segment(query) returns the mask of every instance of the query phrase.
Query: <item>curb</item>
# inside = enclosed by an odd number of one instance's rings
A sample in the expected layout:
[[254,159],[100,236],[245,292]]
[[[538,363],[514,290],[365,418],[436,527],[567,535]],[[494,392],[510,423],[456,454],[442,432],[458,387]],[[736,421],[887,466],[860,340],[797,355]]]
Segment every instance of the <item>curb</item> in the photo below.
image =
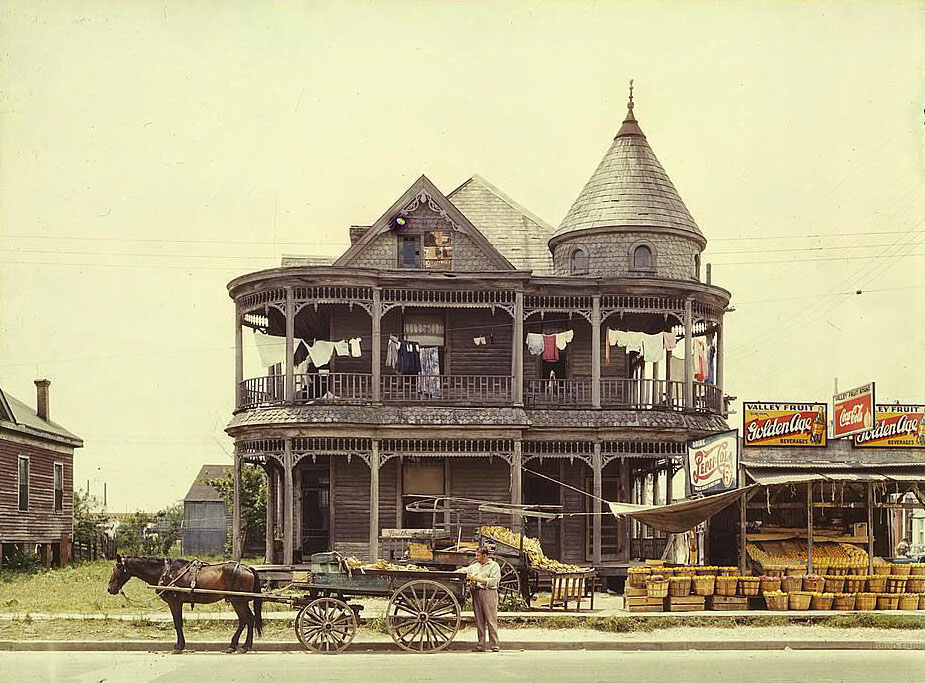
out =
[[[505,651],[620,651],[624,652],[643,651],[768,651],[793,650],[885,650],[925,651],[925,641],[868,641],[864,640],[846,641],[751,641],[736,641],[512,641],[503,643]],[[173,643],[160,641],[18,641],[2,640],[0,644],[0,651],[43,652],[55,651],[62,652],[78,651],[97,652],[139,652],[164,653],[172,651]],[[347,652],[352,654],[375,653],[405,654],[393,642],[354,642]],[[269,652],[302,652],[303,648],[296,642],[268,641],[258,643],[254,653]],[[191,644],[187,652],[222,652],[228,647],[227,642],[203,642]],[[456,643],[446,649],[453,652],[469,651],[474,643]]]

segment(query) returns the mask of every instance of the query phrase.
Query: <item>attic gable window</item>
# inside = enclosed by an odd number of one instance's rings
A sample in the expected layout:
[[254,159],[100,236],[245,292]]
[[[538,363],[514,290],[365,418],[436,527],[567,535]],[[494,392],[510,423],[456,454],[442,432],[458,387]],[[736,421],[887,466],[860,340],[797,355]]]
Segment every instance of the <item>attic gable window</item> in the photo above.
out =
[[398,235],[399,244],[398,265],[399,269],[420,269],[438,271],[447,271],[452,269],[453,248],[451,231],[426,231],[421,234],[411,235]]

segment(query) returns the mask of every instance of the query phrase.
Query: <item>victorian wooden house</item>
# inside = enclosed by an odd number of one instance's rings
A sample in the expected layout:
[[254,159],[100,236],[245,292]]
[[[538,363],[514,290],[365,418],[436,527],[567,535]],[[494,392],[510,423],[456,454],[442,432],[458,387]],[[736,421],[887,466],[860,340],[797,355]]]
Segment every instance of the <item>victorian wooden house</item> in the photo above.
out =
[[[268,561],[298,564],[314,552],[331,549],[376,559],[383,529],[431,525],[405,506],[416,495],[442,495],[494,501],[561,505],[570,516],[542,528],[542,543],[550,556],[617,574],[635,559],[659,556],[666,541],[650,530],[600,513],[600,505],[574,489],[617,501],[637,502],[672,493],[671,481],[690,438],[727,429],[723,391],[723,316],[731,294],[701,278],[700,257],[707,242],[652,150],[634,115],[632,99],[625,120],[599,165],[556,230],[476,175],[446,195],[423,175],[371,225],[350,227],[351,246],[332,263],[284,258],[283,267],[243,275],[228,284],[235,307],[237,409],[226,431],[235,439],[236,469],[251,463],[265,467],[269,478],[268,541],[282,537],[282,556],[268,552]],[[235,515],[235,552],[241,556],[240,519]],[[246,372],[247,358],[260,356],[256,371]]]

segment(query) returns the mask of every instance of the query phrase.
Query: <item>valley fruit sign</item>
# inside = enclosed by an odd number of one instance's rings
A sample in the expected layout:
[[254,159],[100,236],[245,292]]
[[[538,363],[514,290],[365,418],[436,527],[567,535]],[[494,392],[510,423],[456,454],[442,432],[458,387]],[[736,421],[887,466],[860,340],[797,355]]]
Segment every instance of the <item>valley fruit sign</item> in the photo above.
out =
[[925,448],[925,405],[903,405],[881,404],[876,407],[876,425],[872,428],[854,436],[854,446],[860,448]]
[[874,428],[876,420],[875,411],[875,384],[871,383],[837,394],[833,398],[833,438],[837,438],[855,435]]
[[745,446],[773,446],[826,447],[827,404],[822,403],[756,403],[744,402],[743,407],[743,442]]
[[689,495],[718,493],[738,488],[738,434],[735,429],[688,442],[688,454],[685,460]]

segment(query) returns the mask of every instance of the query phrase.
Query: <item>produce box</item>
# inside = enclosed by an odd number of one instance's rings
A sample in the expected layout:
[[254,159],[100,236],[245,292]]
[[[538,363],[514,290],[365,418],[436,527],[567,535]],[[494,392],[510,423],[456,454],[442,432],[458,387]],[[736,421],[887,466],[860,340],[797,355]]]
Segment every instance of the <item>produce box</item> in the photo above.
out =
[[748,598],[739,596],[725,596],[716,595],[712,596],[707,596],[706,608],[709,610],[722,611],[744,611],[748,609]]
[[646,587],[634,587],[627,584],[625,590],[625,597],[639,597],[648,595]]
[[701,611],[705,610],[705,602],[706,598],[703,596],[687,595],[689,596],[679,597],[669,596],[667,599],[667,610],[671,612],[678,612]]
[[665,608],[665,598],[653,598],[639,596],[641,597],[627,597],[625,600],[625,606],[628,611],[633,612],[663,612]]

